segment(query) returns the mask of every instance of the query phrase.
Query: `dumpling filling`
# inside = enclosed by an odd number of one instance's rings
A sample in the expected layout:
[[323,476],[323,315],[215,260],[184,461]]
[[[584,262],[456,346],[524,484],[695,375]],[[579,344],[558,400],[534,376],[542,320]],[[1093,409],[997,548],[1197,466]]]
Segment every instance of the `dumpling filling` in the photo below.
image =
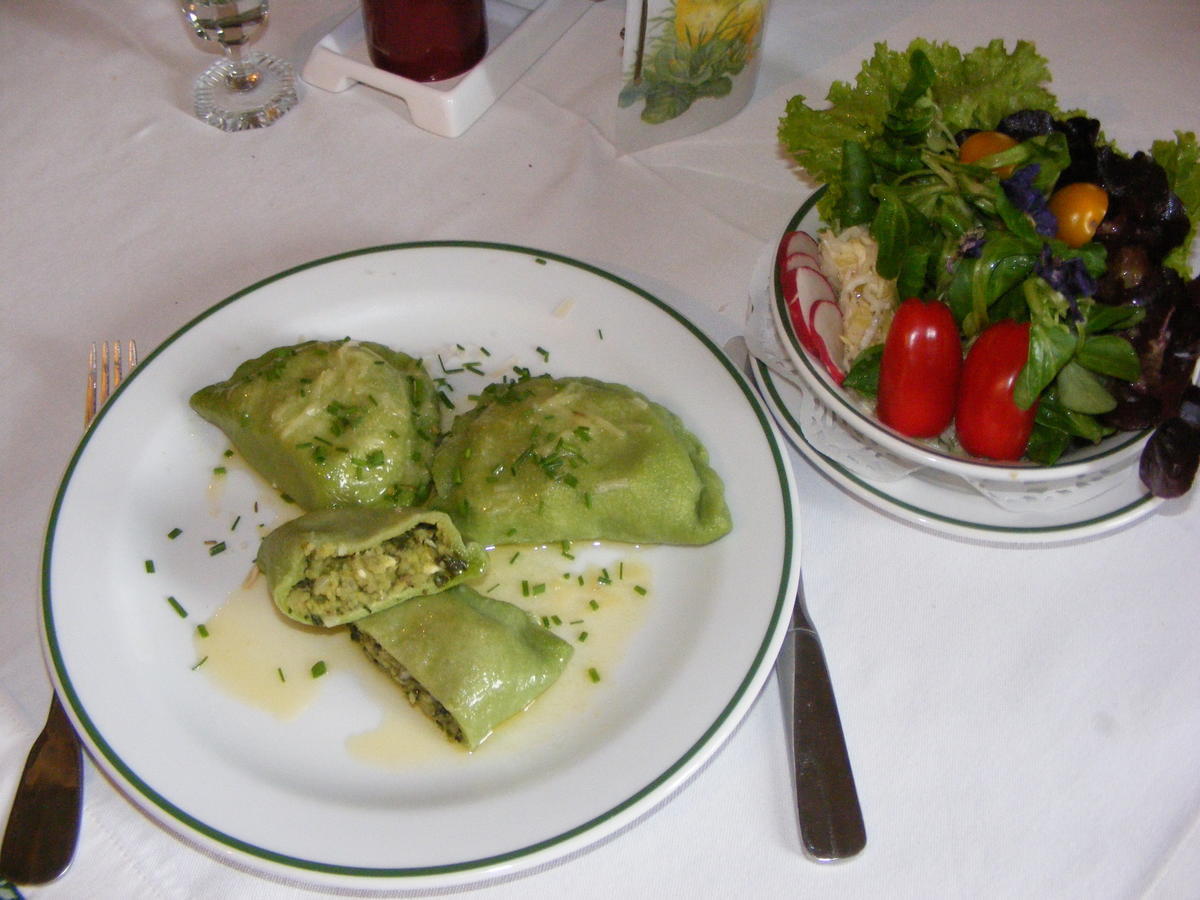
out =
[[389,539],[369,548],[344,555],[337,555],[335,546],[327,544],[311,544],[306,547],[306,564],[303,578],[292,587],[288,598],[293,605],[310,609],[310,617],[324,619],[331,614],[336,615],[342,610],[359,606],[369,615],[374,599],[383,596],[391,597],[415,588],[439,590],[468,569],[469,560],[438,539],[437,528],[422,524],[398,537]]
[[415,596],[436,592],[483,572],[487,555],[479,545],[464,542],[457,528],[445,513],[418,509],[345,508],[305,514],[280,526],[262,541],[256,562],[267,578],[272,599],[285,615],[309,625],[330,626],[350,622]]
[[435,723],[449,739],[472,750],[479,746],[499,725],[526,708],[558,679],[574,652],[570,644],[536,623],[523,609],[459,585],[441,593],[417,597],[351,624],[351,634],[371,660],[398,683],[409,702]]

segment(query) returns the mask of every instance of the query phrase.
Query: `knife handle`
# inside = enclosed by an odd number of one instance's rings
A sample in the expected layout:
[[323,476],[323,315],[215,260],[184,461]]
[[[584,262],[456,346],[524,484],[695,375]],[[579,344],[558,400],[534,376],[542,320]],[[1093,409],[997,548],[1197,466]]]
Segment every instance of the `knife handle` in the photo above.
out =
[[56,693],[52,698],[46,725],[31,749],[16,793],[0,850],[0,874],[15,884],[36,885],[54,880],[69,866],[78,837],[81,814],[82,768],[81,747]]
[[830,861],[855,856],[866,844],[865,827],[834,695],[821,644],[815,632],[798,630],[791,633],[795,643],[795,663],[793,705],[793,735],[797,806],[802,840],[808,854],[817,860]]

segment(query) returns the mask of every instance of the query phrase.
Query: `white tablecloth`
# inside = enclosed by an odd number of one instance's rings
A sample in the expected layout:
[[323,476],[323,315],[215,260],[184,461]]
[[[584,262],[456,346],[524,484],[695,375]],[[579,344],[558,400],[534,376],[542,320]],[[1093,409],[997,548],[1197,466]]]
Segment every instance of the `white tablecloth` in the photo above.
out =
[[[50,694],[38,636],[39,557],[49,505],[80,430],[84,344],[100,338],[135,337],[145,353],[200,311],[253,281],[307,260],[359,247],[418,239],[462,238],[511,242],[568,255],[622,275],[684,310],[720,342],[741,329],[754,262],[810,190],[776,145],[775,126],[788,96],[823,97],[831,78],[851,79],[876,40],[901,46],[917,35],[973,47],[994,37],[1034,39],[1051,63],[1060,99],[1102,118],[1106,133],[1131,151],[1179,129],[1200,131],[1200,5],[1159,0],[1016,0],[1004,4],[919,0],[775,0],[768,21],[764,66],[752,105],[717,130],[621,157],[601,127],[614,102],[624,7],[616,0],[599,1],[468,133],[450,141],[413,128],[401,102],[362,86],[338,95],[305,88],[299,106],[269,130],[227,136],[191,117],[189,86],[206,61],[170,0],[7,0],[0,9],[0,119],[3,123],[0,368],[0,485],[0,810],[6,810],[27,748],[40,727]],[[1200,593],[1196,587],[1200,499],[1174,501],[1132,528],[1079,544],[1017,549],[950,540],[888,518],[849,496],[796,456],[803,520],[802,556],[809,603],[825,643],[870,836],[866,852],[845,864],[821,867],[801,856],[793,818],[779,693],[773,678],[727,745],[673,797],[615,836],[542,870],[448,894],[482,897],[1118,897],[1200,896]],[[146,819],[89,764],[82,840],[72,869],[55,885],[22,891],[36,898],[294,897],[306,894],[206,855]],[[353,8],[353,0],[278,0],[262,48],[302,64],[315,42]]]

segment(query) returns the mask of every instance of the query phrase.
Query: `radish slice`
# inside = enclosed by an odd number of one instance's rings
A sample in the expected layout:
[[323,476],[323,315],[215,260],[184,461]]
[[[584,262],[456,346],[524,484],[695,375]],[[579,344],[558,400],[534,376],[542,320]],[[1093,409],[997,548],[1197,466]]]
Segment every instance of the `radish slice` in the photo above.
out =
[[778,247],[776,257],[776,263],[780,270],[783,270],[788,257],[797,253],[804,253],[816,259],[820,258],[819,246],[815,240],[805,232],[799,231],[785,233]]
[[818,301],[813,307],[809,322],[811,333],[821,348],[820,356],[833,377],[840,383],[843,377],[841,367],[843,355],[840,337],[843,329],[843,314],[835,301]]
[[785,235],[782,244],[784,255],[801,252],[820,258],[820,248],[817,240],[804,231],[794,231]]
[[794,269],[781,272],[781,282],[783,290],[783,295],[792,325],[801,343],[806,346],[811,338],[805,309],[802,307],[797,282],[797,274],[798,270]]
[[793,281],[798,305],[807,331],[811,333],[812,310],[814,305],[821,301],[834,302],[836,295],[831,285],[821,272],[811,267],[803,266],[793,270]]
[[788,270],[797,268],[801,266],[808,266],[815,269],[820,270],[820,259],[808,253],[800,252],[796,252],[787,255],[784,260],[783,265],[783,270]]
[[836,301],[836,291],[820,270],[820,252],[818,242],[805,232],[795,231],[784,235],[777,254],[777,262],[784,300],[797,338],[802,347],[822,364],[836,383],[840,384],[844,377],[841,367],[842,353],[840,337],[842,329],[842,313]]

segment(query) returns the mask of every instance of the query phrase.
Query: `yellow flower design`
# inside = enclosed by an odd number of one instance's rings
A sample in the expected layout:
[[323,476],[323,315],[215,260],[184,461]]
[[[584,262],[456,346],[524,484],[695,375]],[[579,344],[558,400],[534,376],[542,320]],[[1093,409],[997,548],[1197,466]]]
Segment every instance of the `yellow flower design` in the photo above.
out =
[[677,0],[675,5],[674,28],[676,39],[680,44],[695,48],[714,40],[735,41],[752,46],[761,31],[764,11],[762,0]]

